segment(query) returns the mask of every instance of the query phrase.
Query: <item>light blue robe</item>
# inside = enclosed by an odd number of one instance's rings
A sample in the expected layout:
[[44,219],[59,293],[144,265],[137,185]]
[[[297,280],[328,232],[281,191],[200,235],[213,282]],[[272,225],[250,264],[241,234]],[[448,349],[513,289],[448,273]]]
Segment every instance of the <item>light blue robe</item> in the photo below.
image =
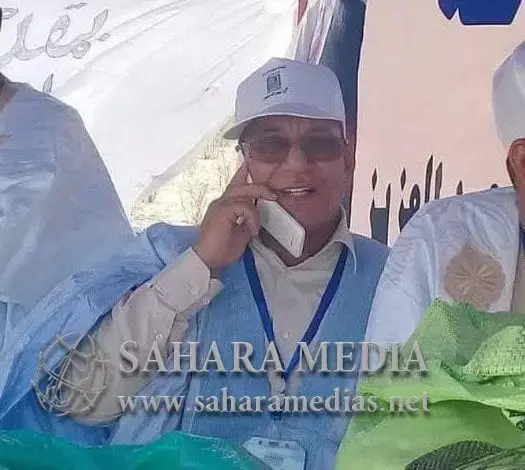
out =
[[5,86],[11,96],[0,114],[0,352],[21,319],[58,284],[72,274],[98,261],[107,259],[107,255],[134,236],[125,213],[107,170],[77,111],[54,98],[38,91],[25,84],[6,81]]
[[[59,434],[70,433],[78,441],[85,443],[146,443],[174,430],[229,439],[240,444],[253,435],[297,441],[306,448],[308,469],[331,468],[340,442],[350,419],[350,414],[309,413],[293,416],[284,414],[280,422],[276,422],[266,413],[252,415],[185,412],[181,414],[161,412],[147,415],[139,410],[123,415],[117,423],[104,429],[95,428],[90,431],[66,418],[57,418],[40,411],[30,384],[31,377],[37,366],[40,345],[53,339],[56,332],[87,334],[126,292],[152,278],[195,240],[196,229],[165,226],[161,224],[152,227],[121,255],[117,256],[101,267],[71,277],[56,290],[25,319],[16,333],[18,339],[8,348],[9,354],[0,361],[0,427],[12,428],[31,427]],[[253,364],[260,364],[266,348],[264,333],[241,258],[218,276],[226,287],[211,303],[191,320],[185,341],[200,341],[200,355],[206,354],[212,341],[216,341],[227,370],[232,368],[231,341],[244,341],[254,345]],[[387,255],[387,247],[363,237],[354,236],[356,259],[349,253],[339,288],[321,325],[315,341],[335,341],[358,342],[363,340],[371,304],[377,282]],[[266,375],[251,376],[210,373],[203,375],[157,375],[136,395],[172,396],[185,395],[187,403],[192,403],[196,396],[220,396],[223,386],[233,396],[271,396]],[[355,386],[355,374],[316,374],[303,377],[296,395],[329,397],[337,386],[352,393]],[[330,355],[330,369],[335,368],[334,355]]]

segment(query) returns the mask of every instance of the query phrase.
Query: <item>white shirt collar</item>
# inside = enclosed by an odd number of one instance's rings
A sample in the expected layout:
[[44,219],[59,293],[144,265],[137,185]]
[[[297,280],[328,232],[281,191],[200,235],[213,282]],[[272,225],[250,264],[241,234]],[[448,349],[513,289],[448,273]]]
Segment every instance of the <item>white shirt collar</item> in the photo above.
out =
[[[341,244],[346,245],[350,252],[353,258],[354,274],[357,269],[357,259],[356,255],[353,235],[348,226],[348,221],[345,209],[341,205],[341,219],[336,229],[328,242],[319,252],[305,260],[301,263],[287,269],[300,269],[309,265],[313,262],[318,263],[328,262],[332,257],[339,253]],[[287,268],[273,251],[263,245],[260,241],[254,240],[250,244],[255,251],[270,261],[282,268]]]

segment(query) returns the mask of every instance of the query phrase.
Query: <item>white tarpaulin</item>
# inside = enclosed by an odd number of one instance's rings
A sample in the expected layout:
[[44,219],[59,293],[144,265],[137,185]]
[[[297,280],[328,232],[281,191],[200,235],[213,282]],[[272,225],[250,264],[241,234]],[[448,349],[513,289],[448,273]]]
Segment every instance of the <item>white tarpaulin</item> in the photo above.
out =
[[0,70],[12,80],[28,82],[36,88],[45,90],[78,109],[105,162],[126,210],[140,197],[144,197],[158,185],[176,174],[193,157],[201,144],[218,131],[232,113],[236,87],[245,76],[273,55],[285,55],[291,40],[294,26],[295,0],[93,0],[75,3],[65,0],[12,0],[12,4],[4,4],[4,23],[0,39]]

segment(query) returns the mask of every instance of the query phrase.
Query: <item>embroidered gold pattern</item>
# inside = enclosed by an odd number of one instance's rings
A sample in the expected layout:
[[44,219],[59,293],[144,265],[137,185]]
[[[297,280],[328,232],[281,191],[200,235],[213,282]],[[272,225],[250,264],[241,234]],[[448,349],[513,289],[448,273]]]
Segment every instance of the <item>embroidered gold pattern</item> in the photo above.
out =
[[490,256],[486,255],[470,245],[465,245],[459,253],[452,259],[445,272],[445,290],[451,296],[454,301],[468,303],[480,310],[487,311],[493,302],[499,299],[504,286],[505,278],[502,268],[499,262]]

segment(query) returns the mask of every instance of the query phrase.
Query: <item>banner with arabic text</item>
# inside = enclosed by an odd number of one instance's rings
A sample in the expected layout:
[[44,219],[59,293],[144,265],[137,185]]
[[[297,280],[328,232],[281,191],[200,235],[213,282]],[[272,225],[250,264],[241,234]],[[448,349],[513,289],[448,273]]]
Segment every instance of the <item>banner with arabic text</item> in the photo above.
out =
[[4,18],[0,39],[0,69],[10,80],[27,82],[36,88],[52,94],[78,109],[104,160],[127,211],[138,198],[145,197],[161,184],[176,174],[196,156],[200,147],[214,136],[232,114],[236,87],[246,75],[273,55],[284,55],[288,50],[296,18],[296,0],[92,0],[77,2],[70,0],[13,0],[3,4]]
[[357,167],[353,190],[352,225],[355,230],[370,235],[383,242],[391,244],[410,217],[424,204],[434,199],[511,184],[505,166],[506,150],[498,138],[492,105],[492,82],[494,72],[525,38],[525,11],[519,0],[485,1],[422,1],[400,0],[393,2],[372,0],[367,2],[359,69],[357,149]]

